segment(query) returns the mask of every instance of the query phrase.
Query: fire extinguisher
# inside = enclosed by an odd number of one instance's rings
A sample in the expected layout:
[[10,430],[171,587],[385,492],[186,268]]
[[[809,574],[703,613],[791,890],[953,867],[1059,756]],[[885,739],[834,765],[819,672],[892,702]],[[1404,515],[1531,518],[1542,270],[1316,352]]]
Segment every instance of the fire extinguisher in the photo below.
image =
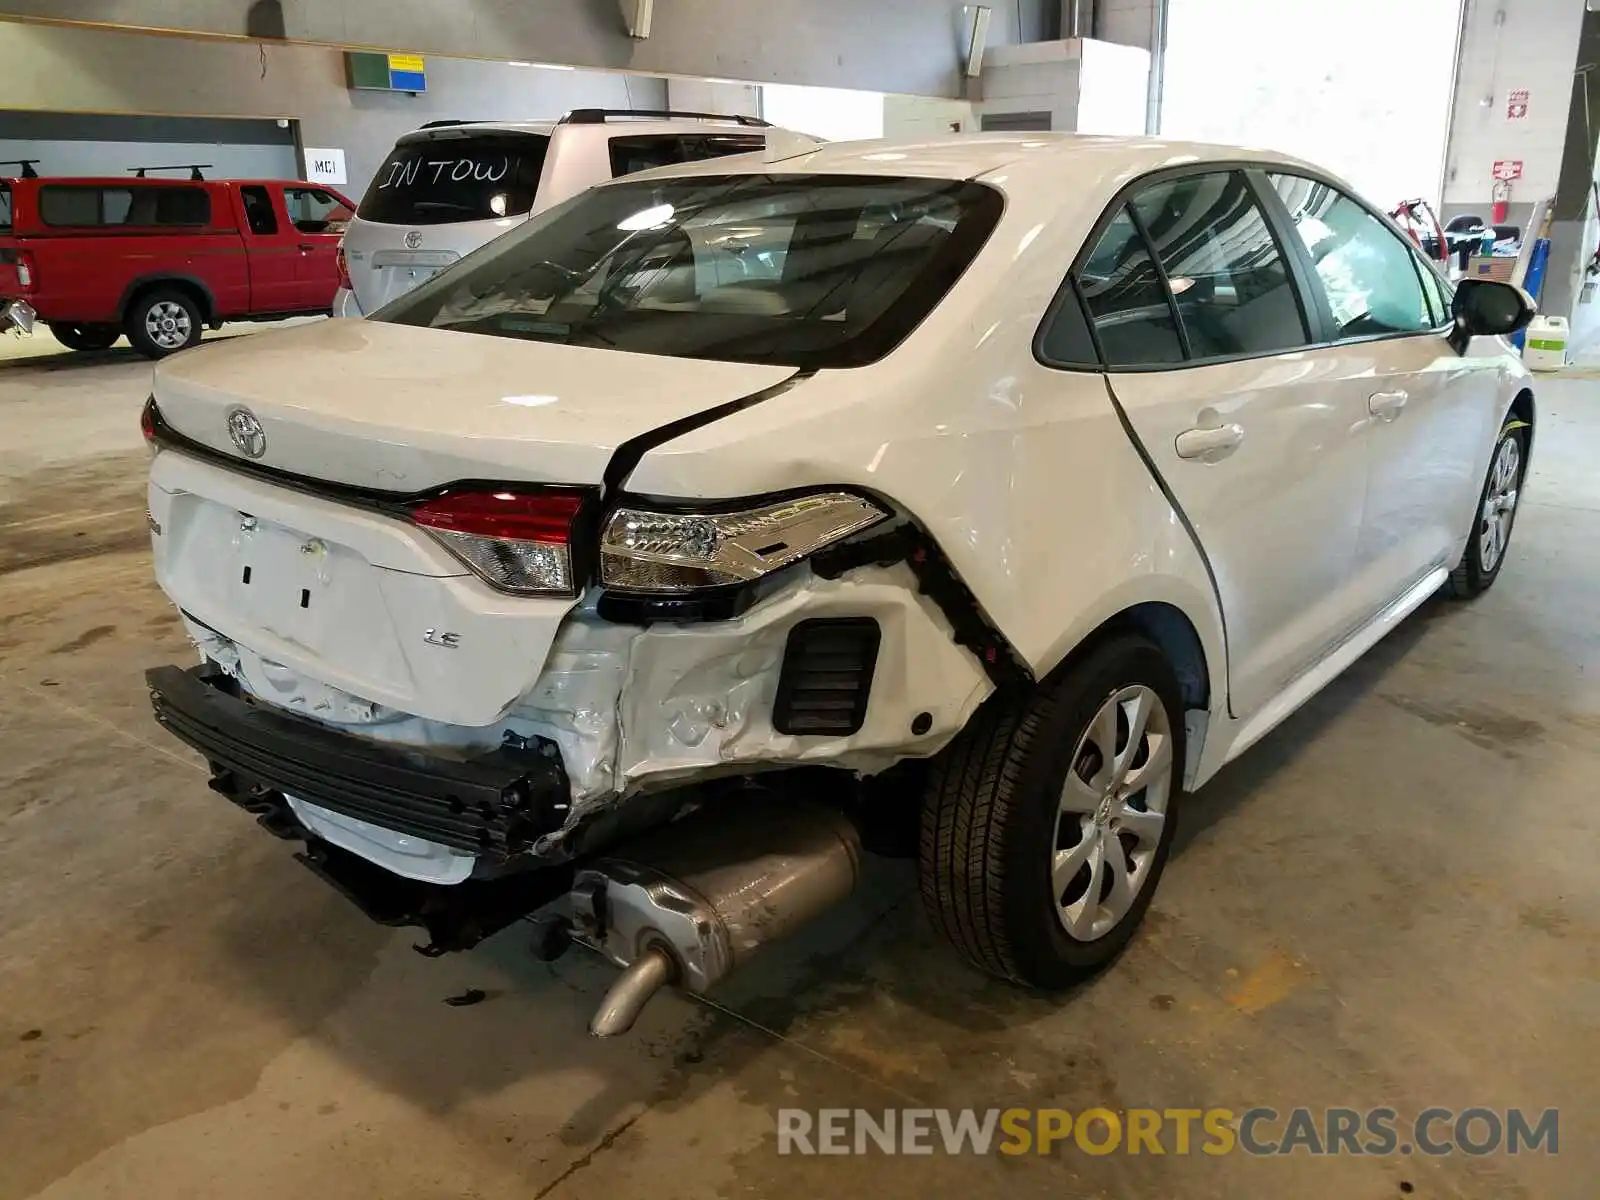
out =
[[1496,180],[1493,185],[1492,192],[1491,223],[1498,225],[1503,224],[1507,221],[1508,207],[1511,195],[1511,183],[1507,180]]

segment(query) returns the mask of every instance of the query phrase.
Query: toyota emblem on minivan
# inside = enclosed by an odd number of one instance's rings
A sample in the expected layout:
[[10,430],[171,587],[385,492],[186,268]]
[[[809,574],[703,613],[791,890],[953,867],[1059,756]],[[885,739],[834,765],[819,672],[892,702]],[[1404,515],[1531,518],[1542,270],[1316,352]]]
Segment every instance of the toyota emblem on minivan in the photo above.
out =
[[249,458],[258,459],[264,454],[266,447],[266,438],[264,430],[257,417],[247,409],[241,407],[232,409],[227,416],[227,428],[230,439],[239,451]]
[[413,250],[419,249],[422,245],[423,239],[422,233],[418,230],[413,230],[406,233],[404,237],[404,244],[406,248]]

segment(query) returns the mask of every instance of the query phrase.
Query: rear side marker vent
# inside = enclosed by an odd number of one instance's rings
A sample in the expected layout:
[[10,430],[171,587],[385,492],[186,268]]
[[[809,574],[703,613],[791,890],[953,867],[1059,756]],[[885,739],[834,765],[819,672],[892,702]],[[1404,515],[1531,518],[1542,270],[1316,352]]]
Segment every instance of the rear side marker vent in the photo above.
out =
[[790,629],[774,707],[773,726],[778,732],[790,735],[848,736],[858,732],[864,723],[881,636],[877,621],[871,618],[806,619]]

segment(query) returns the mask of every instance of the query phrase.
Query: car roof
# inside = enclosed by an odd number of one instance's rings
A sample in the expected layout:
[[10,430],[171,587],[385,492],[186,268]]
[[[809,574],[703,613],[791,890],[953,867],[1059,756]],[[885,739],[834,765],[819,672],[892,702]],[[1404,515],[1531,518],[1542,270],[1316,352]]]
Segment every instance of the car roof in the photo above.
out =
[[611,135],[634,133],[697,131],[709,131],[762,135],[774,126],[745,124],[730,116],[725,119],[683,117],[671,118],[637,117],[623,115],[603,122],[568,122],[545,120],[511,121],[483,121],[439,122],[423,126],[402,136],[401,141],[476,132],[551,135],[557,128],[574,129],[604,129]]
[[1156,138],[1039,132],[1033,133],[957,133],[912,140],[889,139],[825,143],[812,147],[667,166],[627,176],[625,180],[739,173],[884,175],[961,179],[991,178],[998,183],[1072,184],[1082,189],[1129,180],[1161,168],[1209,162],[1245,163],[1327,173],[1309,163],[1274,151]]

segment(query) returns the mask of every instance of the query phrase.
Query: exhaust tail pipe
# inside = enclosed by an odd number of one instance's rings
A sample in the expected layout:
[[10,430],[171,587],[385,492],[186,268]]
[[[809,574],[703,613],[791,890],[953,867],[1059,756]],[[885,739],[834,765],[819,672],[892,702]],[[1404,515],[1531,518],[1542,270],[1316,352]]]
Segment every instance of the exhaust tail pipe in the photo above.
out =
[[853,824],[841,813],[808,803],[706,810],[626,845],[578,874],[568,898],[573,937],[625,968],[591,1019],[591,1035],[613,1037],[630,1029],[650,999],[669,983],[699,994],[707,991],[747,961],[761,946],[783,939],[854,892],[860,875],[860,840]]

